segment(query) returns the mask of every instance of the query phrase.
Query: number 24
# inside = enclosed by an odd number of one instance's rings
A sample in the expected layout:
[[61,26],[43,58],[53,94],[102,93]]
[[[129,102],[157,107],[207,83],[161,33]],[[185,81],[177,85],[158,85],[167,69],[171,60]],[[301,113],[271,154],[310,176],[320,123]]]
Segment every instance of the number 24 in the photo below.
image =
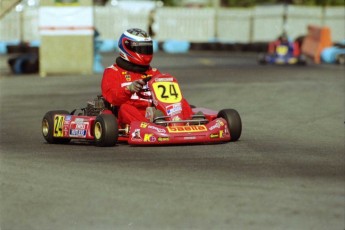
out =
[[169,98],[169,96],[175,96],[176,99],[178,97],[178,93],[177,93],[174,85],[172,83],[169,87],[169,95],[165,94],[168,93],[165,91],[167,91],[165,86],[163,85],[158,85],[158,88],[162,88],[161,98]]

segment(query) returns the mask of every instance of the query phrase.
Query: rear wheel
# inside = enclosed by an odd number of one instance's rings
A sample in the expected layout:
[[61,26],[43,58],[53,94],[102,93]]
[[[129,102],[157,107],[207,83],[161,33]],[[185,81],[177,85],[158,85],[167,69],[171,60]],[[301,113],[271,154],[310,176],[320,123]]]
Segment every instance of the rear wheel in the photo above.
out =
[[259,55],[257,60],[259,64],[263,65],[267,64],[266,57],[266,55],[265,54],[261,54]]
[[108,147],[113,146],[117,143],[118,135],[118,126],[116,118],[113,114],[101,114],[96,117],[96,118],[93,131],[94,131],[94,135],[95,145],[101,147]]
[[241,119],[239,114],[236,110],[232,109],[225,109],[220,111],[219,112],[217,116],[218,117],[220,117],[226,120],[227,122],[228,128],[230,132],[231,139],[229,140],[233,142],[238,140],[240,138],[242,130],[242,124]]
[[298,58],[298,65],[307,65],[307,61],[305,56],[304,55],[300,55]]
[[54,119],[55,115],[60,114],[64,115],[68,115],[69,113],[68,111],[62,110],[57,110],[53,111],[50,111],[45,114],[42,120],[42,132],[43,136],[48,143],[55,144],[64,144],[69,143],[71,139],[69,138],[60,138],[54,137]]

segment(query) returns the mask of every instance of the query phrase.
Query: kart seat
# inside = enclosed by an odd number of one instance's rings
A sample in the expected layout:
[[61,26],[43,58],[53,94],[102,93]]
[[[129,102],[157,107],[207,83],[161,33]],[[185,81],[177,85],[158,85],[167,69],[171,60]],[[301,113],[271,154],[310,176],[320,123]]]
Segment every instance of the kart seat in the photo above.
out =
[[112,111],[113,114],[117,117],[118,117],[118,112],[119,108],[118,106],[114,106],[110,103],[101,95],[100,94],[100,98],[103,100],[104,106],[105,108],[111,111]]

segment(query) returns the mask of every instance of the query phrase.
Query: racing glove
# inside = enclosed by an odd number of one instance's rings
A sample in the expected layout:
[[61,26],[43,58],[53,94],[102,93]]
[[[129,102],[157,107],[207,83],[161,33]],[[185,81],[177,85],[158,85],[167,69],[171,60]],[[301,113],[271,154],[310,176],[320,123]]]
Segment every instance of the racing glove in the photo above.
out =
[[132,93],[136,93],[140,91],[143,87],[145,84],[146,83],[142,80],[135,80],[137,81],[133,81],[130,85],[127,86],[128,90]]

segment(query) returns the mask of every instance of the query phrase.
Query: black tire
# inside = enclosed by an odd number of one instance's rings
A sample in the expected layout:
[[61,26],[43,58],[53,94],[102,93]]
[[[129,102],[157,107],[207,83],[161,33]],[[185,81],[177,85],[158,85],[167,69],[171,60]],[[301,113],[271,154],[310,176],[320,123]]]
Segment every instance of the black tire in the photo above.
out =
[[264,54],[260,54],[258,57],[257,62],[258,60],[258,64],[262,65],[266,65],[267,63],[266,59],[266,55]]
[[240,138],[242,130],[242,124],[241,119],[239,114],[236,110],[232,109],[226,109],[219,111],[219,112],[217,116],[218,117],[224,118],[227,122],[229,131],[230,131],[231,139],[230,141],[232,142],[236,141]]
[[95,144],[96,146],[103,147],[110,147],[116,145],[118,137],[118,125],[116,117],[112,114],[101,114],[96,117],[95,123],[93,129]]
[[336,58],[336,63],[341,65],[345,65],[345,54],[339,54]]
[[56,110],[54,111],[50,111],[45,114],[42,120],[42,134],[46,141],[51,144],[66,144],[70,142],[72,140],[69,138],[57,138],[53,136],[54,128],[54,116],[57,114],[69,114],[69,112],[64,110]]
[[300,55],[298,58],[298,60],[297,64],[300,65],[307,65],[307,61],[305,56],[304,55]]

